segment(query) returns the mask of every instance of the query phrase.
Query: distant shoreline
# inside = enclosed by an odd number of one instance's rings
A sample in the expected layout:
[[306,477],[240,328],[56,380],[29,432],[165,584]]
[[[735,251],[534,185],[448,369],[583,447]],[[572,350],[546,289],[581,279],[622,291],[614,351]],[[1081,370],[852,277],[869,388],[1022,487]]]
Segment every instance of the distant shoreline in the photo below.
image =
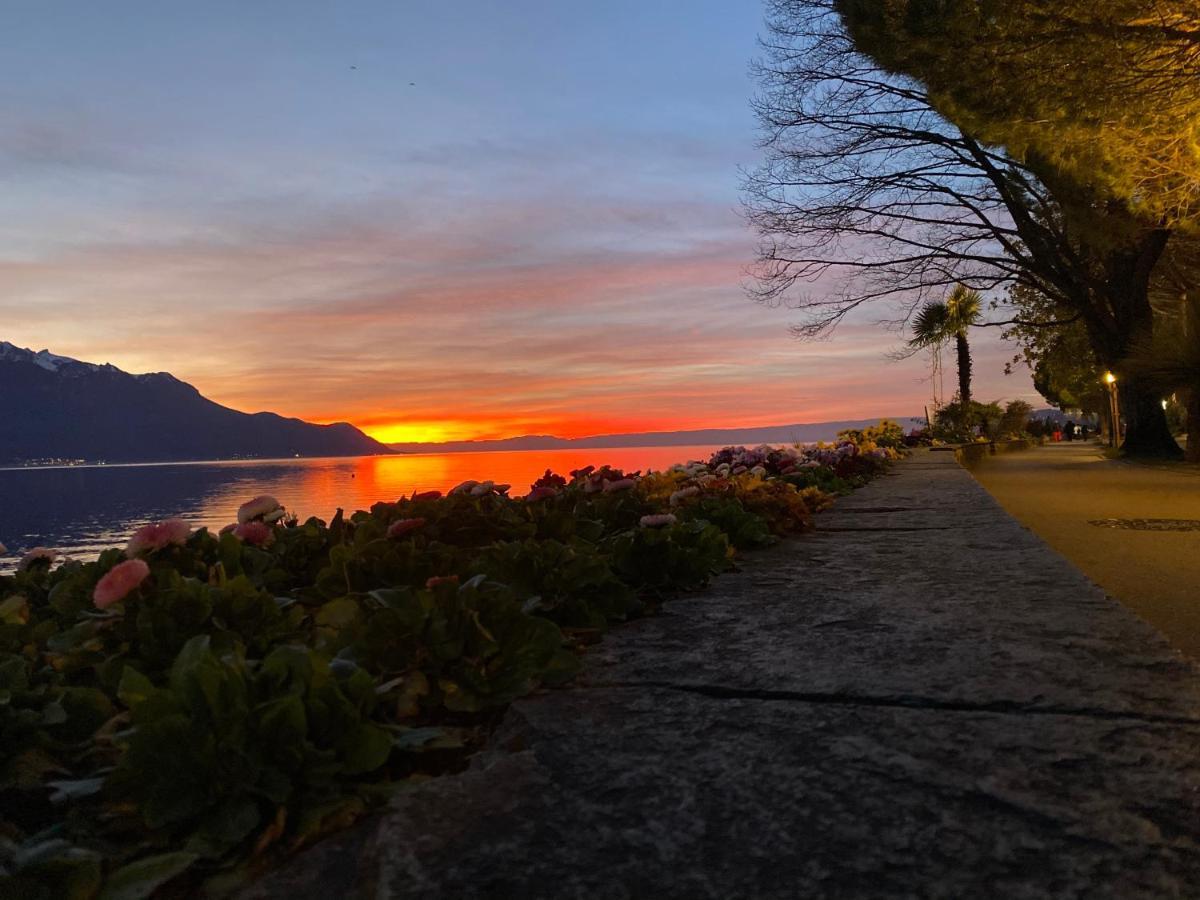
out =
[[854,419],[764,426],[694,429],[688,430],[595,435],[576,438],[565,438],[549,435],[527,435],[500,439],[436,442],[393,442],[387,445],[395,451],[405,453],[451,453],[507,451],[541,451],[597,449],[621,449],[647,447],[734,445],[785,445],[835,439],[839,432],[849,429],[860,429],[876,424],[882,419],[891,419],[906,428],[925,421],[923,417],[892,415]]
[[358,454],[172,459],[109,462],[98,460],[41,464],[0,463],[0,472],[39,470],[90,469],[145,466],[196,465],[280,464],[317,460],[339,460],[394,456],[404,457],[480,453],[533,453],[664,448],[776,445],[806,444],[834,440],[839,431],[867,427],[887,417],[907,428],[919,419],[915,417],[884,416],[859,419],[771,426],[723,428],[599,435],[576,438],[564,438],[548,435],[525,435],[511,438],[468,441],[394,443],[385,446],[389,452]]
[[74,464],[46,465],[0,465],[0,472],[35,471],[57,471],[87,469],[112,469],[179,466],[289,464],[324,461],[343,461],[372,458],[403,458],[452,454],[482,453],[541,453],[561,451],[614,450],[676,447],[682,450],[690,448],[710,449],[718,444],[643,444],[614,447],[505,448],[468,450],[412,451],[396,451],[386,454],[365,454],[325,456],[242,458],[186,460],[166,460],[131,462],[94,462]]
[[388,453],[335,455],[331,456],[249,457],[239,457],[180,460],[159,460],[108,462],[96,461],[71,464],[23,465],[8,463],[0,464],[0,472],[25,471],[40,471],[44,470],[57,471],[79,469],[108,469],[119,468],[206,465],[216,465],[280,463],[291,463],[322,460],[344,460],[377,457],[388,458],[396,456],[413,455],[395,451]]

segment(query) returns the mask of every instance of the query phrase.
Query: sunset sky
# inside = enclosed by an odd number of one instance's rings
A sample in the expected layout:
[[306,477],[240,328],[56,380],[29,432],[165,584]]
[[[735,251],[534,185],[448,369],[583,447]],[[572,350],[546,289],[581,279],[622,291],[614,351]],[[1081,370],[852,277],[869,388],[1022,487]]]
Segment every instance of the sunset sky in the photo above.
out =
[[[755,242],[739,212],[739,172],[759,159],[748,70],[763,12],[758,0],[621,0],[601,4],[532,0],[435,2],[16,2],[0,6],[0,339],[135,371],[169,371],[220,403],[323,421],[347,420],[384,440],[434,440],[544,433],[572,436],[620,431],[773,424],[920,413],[929,395],[924,357],[897,364],[886,357],[901,341],[863,318],[820,343],[799,343],[787,334],[796,313],[753,304],[741,287]],[[1013,353],[988,330],[976,337],[977,397],[1036,399],[1027,375],[1004,377],[1003,361]]]

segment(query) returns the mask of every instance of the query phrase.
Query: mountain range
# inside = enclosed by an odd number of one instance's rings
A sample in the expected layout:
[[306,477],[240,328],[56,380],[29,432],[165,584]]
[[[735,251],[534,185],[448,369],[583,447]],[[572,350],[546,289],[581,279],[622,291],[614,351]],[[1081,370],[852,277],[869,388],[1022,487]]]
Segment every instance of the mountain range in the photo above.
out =
[[[406,453],[441,453],[638,447],[659,446],[675,446],[785,444],[832,440],[840,430],[865,427],[879,422],[877,418],[868,419],[758,427],[732,428],[600,435],[569,439],[546,435],[528,435],[504,439],[429,443],[395,443],[388,445],[394,450]],[[923,424],[923,420],[891,417],[907,429]]]
[[[397,453],[442,453],[667,446],[794,443],[833,439],[840,430],[874,424],[878,418],[762,427],[708,429],[599,435],[570,439],[547,435],[530,435],[494,440],[382,444],[347,423],[320,425],[267,412],[245,413],[221,405],[202,396],[196,388],[167,373],[130,374],[109,364],[100,365],[0,342],[0,465],[63,460],[126,462],[367,455]],[[919,421],[903,417],[896,419],[908,429]]]
[[0,340],[0,463],[12,464],[53,459],[123,462],[386,454],[394,452],[348,423],[318,425],[268,412],[245,413],[220,405],[202,396],[196,388],[166,373],[130,374],[110,365],[96,365],[43,351],[35,352]]

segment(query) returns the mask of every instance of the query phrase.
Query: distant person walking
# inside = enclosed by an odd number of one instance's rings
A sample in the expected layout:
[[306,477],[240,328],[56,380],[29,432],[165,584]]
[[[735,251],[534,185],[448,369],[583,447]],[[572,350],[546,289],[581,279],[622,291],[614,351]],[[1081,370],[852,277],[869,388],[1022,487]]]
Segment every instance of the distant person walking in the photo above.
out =
[[1075,423],[1069,419],[1065,424],[1063,430],[1064,439],[1069,442],[1074,440],[1075,432]]

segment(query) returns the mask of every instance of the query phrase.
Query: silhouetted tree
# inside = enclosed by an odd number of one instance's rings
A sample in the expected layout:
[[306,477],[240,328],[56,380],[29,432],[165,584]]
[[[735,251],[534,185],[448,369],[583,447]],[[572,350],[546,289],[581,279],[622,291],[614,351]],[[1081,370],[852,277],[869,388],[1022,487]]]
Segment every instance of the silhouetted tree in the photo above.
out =
[[1192,292],[1173,313],[1163,313],[1152,332],[1139,338],[1133,345],[1130,356],[1125,362],[1125,371],[1139,375],[1152,383],[1164,394],[1176,393],[1185,406],[1187,413],[1188,438],[1186,455],[1189,461],[1200,462],[1200,296]]
[[[1115,366],[1127,355],[1131,339],[1153,321],[1147,286],[1172,234],[1168,227],[1141,219],[1129,205],[1051,167],[1044,169],[985,142],[944,118],[920,81],[892,73],[857,48],[839,15],[837,0],[770,0],[763,60],[756,66],[763,90],[755,105],[764,130],[765,162],[746,179],[746,206],[761,237],[753,294],[767,302],[786,300],[808,314],[793,330],[802,337],[824,334],[855,310],[889,299],[900,301],[892,321],[902,320],[958,282],[981,291],[1020,285],[1053,299],[1083,324],[1100,364]],[[1132,379],[1125,384],[1128,451],[1149,454],[1178,453],[1154,391]],[[1024,324],[1053,328],[1057,321]],[[819,280],[820,292],[804,289]]]
[[913,319],[912,328],[913,336],[909,341],[909,346],[915,350],[939,346],[952,341],[955,343],[958,382],[959,386],[958,399],[968,409],[972,401],[971,390],[972,364],[968,336],[968,330],[982,321],[982,299],[978,292],[969,289],[962,285],[957,285],[945,300],[929,301],[919,311]]

